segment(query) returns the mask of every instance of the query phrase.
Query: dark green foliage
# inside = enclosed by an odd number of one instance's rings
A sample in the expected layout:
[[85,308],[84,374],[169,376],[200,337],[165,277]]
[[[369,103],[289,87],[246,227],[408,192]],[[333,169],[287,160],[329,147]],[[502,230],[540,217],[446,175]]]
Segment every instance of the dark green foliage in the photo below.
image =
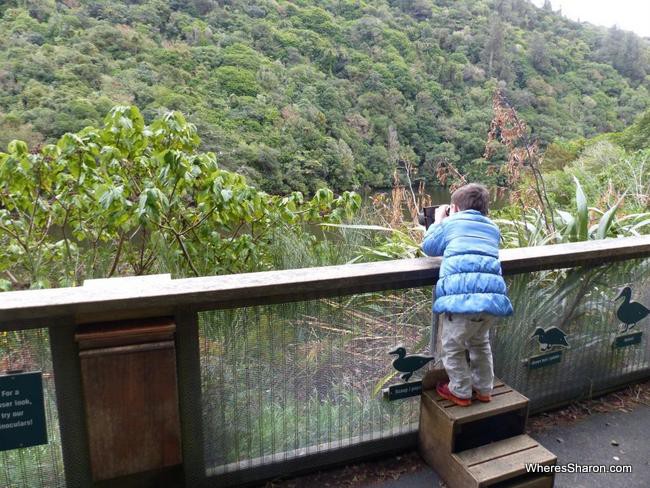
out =
[[[415,177],[432,180],[439,162],[453,162],[463,172],[479,179],[484,173],[480,160],[491,117],[491,95],[499,85],[544,146],[558,138],[590,138],[602,132],[620,131],[649,106],[648,42],[630,33],[585,26],[568,20],[546,8],[538,9],[525,0],[375,0],[272,1],[268,0],[92,0],[11,0],[0,4],[0,148],[13,139],[26,140],[31,146],[54,141],[63,134],[101,123],[102,117],[114,104],[137,104],[148,122],[167,110],[182,110],[197,127],[203,139],[202,149],[218,153],[222,163],[270,191],[284,193],[295,189],[312,192],[327,184],[337,189],[389,186],[396,166],[406,159],[418,170]],[[621,144],[638,145],[639,137],[628,133]]]
[[626,129],[620,136],[620,142],[627,150],[633,150],[650,149],[650,110],[642,114],[634,124]]
[[[615,133],[605,133],[589,139],[562,140],[554,142],[547,147],[542,164],[546,184],[551,200],[562,206],[569,205],[574,196],[575,178],[579,180],[588,198],[597,202],[598,207],[612,206],[621,198],[620,207],[623,212],[631,214],[630,218],[650,210],[650,120],[650,109],[644,113],[631,125],[621,132]],[[632,230],[639,232],[647,232],[647,223]]]

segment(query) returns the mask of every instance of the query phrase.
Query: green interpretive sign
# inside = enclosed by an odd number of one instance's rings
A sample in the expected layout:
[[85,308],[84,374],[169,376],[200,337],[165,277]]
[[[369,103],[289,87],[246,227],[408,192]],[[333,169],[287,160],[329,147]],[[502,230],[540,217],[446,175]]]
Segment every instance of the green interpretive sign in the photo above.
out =
[[550,353],[534,356],[529,358],[527,362],[528,369],[536,369],[554,364],[556,364],[560,362],[562,358],[562,351],[555,351]]
[[47,436],[42,379],[42,372],[30,372],[4,375],[0,375],[0,451],[15,449],[44,444],[48,443]]
[[618,348],[639,344],[641,343],[642,331],[635,332],[622,335],[616,337],[613,343],[613,347]]
[[422,381],[418,381],[416,382],[399,384],[390,386],[390,387],[383,390],[383,395],[386,400],[390,401],[402,399],[419,395],[422,393]]

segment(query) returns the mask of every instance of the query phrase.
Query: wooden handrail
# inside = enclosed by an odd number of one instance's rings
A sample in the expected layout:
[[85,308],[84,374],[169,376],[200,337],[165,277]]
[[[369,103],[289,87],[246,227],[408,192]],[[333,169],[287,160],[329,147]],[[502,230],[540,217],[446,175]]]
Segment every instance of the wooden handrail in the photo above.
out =
[[[137,277],[105,280],[105,286],[92,286],[7,292],[0,293],[0,330],[10,330],[18,328],[44,327],[57,322],[57,318],[68,317],[80,322],[101,320],[103,318],[126,318],[169,315],[180,309],[207,310],[296,301],[340,295],[432,285],[437,281],[441,258],[419,258],[379,262],[181,279],[157,279]],[[650,236],[642,236],[535,247],[502,250],[500,257],[504,274],[514,274],[542,270],[596,265],[616,261],[650,256]]]

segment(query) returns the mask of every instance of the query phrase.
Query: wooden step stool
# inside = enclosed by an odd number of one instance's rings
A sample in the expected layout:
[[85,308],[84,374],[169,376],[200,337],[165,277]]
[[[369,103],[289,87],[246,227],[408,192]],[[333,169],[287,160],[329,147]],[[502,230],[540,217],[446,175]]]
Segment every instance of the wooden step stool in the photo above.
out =
[[500,381],[496,379],[491,402],[485,403],[474,401],[470,407],[460,407],[438,395],[435,389],[424,391],[421,398],[419,441],[420,453],[429,465],[433,467],[450,488],[492,487],[505,488],[549,488],[553,486],[554,474],[526,473],[524,463],[538,463],[542,465],[556,465],[557,457],[524,433],[528,412],[528,399]]

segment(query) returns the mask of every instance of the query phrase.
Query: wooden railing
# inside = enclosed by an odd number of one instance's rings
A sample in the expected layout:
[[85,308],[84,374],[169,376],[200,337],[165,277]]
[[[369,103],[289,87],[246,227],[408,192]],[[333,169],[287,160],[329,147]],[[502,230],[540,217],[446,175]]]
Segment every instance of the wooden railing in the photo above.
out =
[[[0,293],[0,330],[47,326],[54,318],[73,317],[84,322],[101,320],[105,317],[115,319],[117,313],[122,318],[171,315],[176,309],[190,307],[196,311],[305,300],[345,294],[433,285],[437,280],[441,258],[419,258],[378,262],[182,279],[169,279],[168,275],[100,280],[92,280],[92,286],[8,292]],[[595,265],[602,263],[650,256],[650,236],[635,237],[502,250],[500,256],[503,274],[515,274],[548,269]]]

